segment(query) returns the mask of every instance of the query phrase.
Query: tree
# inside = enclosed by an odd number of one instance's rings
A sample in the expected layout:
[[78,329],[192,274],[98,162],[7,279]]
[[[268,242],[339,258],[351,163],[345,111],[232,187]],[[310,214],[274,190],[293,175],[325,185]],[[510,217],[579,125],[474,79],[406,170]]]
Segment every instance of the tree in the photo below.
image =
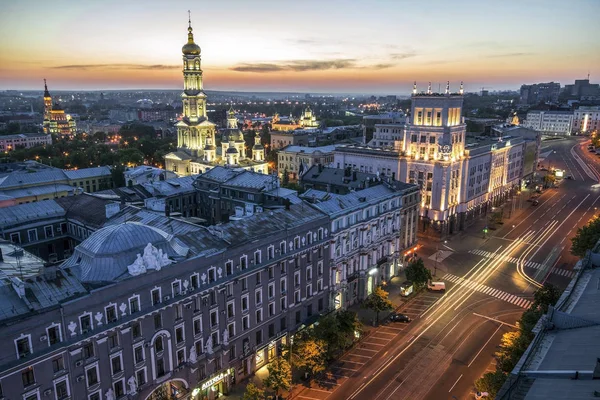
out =
[[592,250],[600,238],[600,218],[594,218],[586,225],[578,229],[576,235],[571,239],[572,241],[571,254],[583,258],[588,250]]
[[482,392],[488,392],[491,399],[495,398],[495,397],[507,378],[507,375],[503,372],[499,370],[494,371],[496,372],[490,372],[485,374],[475,382],[475,386],[477,391]]
[[344,335],[345,341],[345,347],[351,346],[355,339],[355,335],[358,331],[360,333],[362,329],[362,325],[358,318],[357,313],[349,310],[341,310],[336,313],[336,318],[338,322],[339,331]]
[[131,166],[131,165],[135,166],[143,164],[144,158],[144,154],[140,150],[133,148],[127,148],[125,149],[119,149],[118,154],[119,160],[121,164]]
[[430,270],[426,268],[422,259],[418,258],[415,260],[411,261],[405,269],[405,273],[407,280],[412,281],[416,288],[420,288],[424,286],[432,279],[432,275]]
[[288,168],[285,168],[283,173],[282,182],[282,186],[287,187],[285,186],[289,185],[289,173],[287,169]]
[[306,333],[302,335],[296,335],[294,338],[294,348],[292,360],[293,364],[298,368],[309,375],[313,376],[325,370],[326,364],[326,355],[327,345],[325,341],[316,337],[312,334]]
[[243,396],[242,400],[264,400],[265,398],[265,393],[263,389],[258,387],[254,384],[250,383],[246,386],[246,390]]
[[125,185],[125,180],[124,176],[125,168],[123,165],[118,165],[114,167],[113,167],[111,171],[111,175],[113,183],[115,187],[124,187]]
[[555,176],[551,174],[548,174],[544,176],[544,185],[545,187],[549,187],[553,186],[556,180],[556,178]]
[[545,283],[541,288],[537,289],[534,295],[534,299],[533,306],[540,309],[544,313],[546,313],[549,305],[555,305],[559,298],[560,298],[561,292],[557,287],[549,283]]
[[281,390],[288,390],[291,386],[291,368],[288,362],[284,358],[278,357],[273,360],[267,367],[269,375],[263,380],[265,386],[275,391],[276,399],[278,399]]
[[380,287],[378,287],[364,300],[363,307],[370,309],[376,312],[376,322],[378,325],[379,319],[379,312],[385,311],[392,310],[394,307],[392,302],[388,299],[389,293],[384,290]]

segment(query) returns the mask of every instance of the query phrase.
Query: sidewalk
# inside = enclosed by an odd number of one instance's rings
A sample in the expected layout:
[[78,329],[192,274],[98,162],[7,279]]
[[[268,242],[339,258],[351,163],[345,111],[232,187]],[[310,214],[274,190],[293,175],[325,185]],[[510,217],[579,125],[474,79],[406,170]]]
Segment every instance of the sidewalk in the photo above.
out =
[[[400,286],[405,280],[404,276],[400,277],[394,277],[384,288],[389,294],[389,299],[394,305],[394,310],[382,312],[380,312],[379,317],[380,324],[395,310],[402,306],[415,297],[414,294],[408,297],[404,297],[400,295]],[[228,395],[219,398],[231,400],[242,400],[247,384],[253,383],[258,387],[264,388],[262,381],[268,374],[266,367],[262,367],[251,377],[236,384]],[[376,313],[370,309],[363,308],[361,304],[356,304],[348,308],[348,309],[357,313],[359,319],[363,324],[363,331],[362,338],[368,337],[371,330],[376,329],[374,325],[376,317]],[[281,394],[283,399],[291,399],[295,398],[299,395],[308,387],[310,387],[310,381],[296,383],[290,392]]]

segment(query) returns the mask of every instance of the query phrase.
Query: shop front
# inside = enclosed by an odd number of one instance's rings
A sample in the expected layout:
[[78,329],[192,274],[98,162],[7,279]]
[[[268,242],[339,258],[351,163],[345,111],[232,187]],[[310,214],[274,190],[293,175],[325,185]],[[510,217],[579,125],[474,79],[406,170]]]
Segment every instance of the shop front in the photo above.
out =
[[235,382],[235,370],[231,368],[215,374],[208,379],[200,383],[192,392],[192,400],[212,400],[220,398],[227,395],[231,387]]

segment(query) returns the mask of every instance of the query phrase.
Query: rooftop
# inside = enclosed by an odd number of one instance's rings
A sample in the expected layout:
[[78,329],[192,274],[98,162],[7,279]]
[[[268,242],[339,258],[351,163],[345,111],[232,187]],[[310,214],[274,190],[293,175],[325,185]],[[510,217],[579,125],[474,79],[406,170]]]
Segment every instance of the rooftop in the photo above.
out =
[[301,178],[302,183],[310,183],[326,185],[328,184],[335,185],[341,185],[351,189],[365,188],[367,180],[374,185],[378,183],[376,174],[372,174],[356,171],[352,171],[347,175],[345,169],[322,167],[315,165],[310,168]]
[[109,167],[105,166],[100,167],[86,168],[82,169],[72,170],[65,170],[64,172],[69,179],[77,179],[94,178],[102,176],[111,175],[111,171]]
[[336,149],[336,145],[332,145],[317,147],[308,147],[300,146],[290,145],[280,150],[280,152],[293,153],[302,153],[311,154],[316,152],[327,153],[331,153]]

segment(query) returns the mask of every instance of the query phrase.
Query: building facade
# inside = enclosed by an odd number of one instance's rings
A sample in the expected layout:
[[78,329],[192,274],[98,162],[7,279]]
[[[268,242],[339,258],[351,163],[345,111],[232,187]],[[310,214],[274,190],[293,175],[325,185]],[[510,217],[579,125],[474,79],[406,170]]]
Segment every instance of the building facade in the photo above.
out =
[[44,105],[44,114],[43,127],[44,133],[48,134],[73,135],[76,133],[76,121],[60,107],[58,103],[53,104],[52,99],[47,87],[46,81],[44,78],[44,93],[43,97]]
[[520,100],[522,104],[537,104],[541,102],[558,102],[558,97],[560,93],[560,83],[550,82],[548,83],[543,83],[528,85],[522,85],[520,91]]
[[314,113],[310,107],[306,107],[306,108],[301,115],[299,120],[299,124],[304,128],[316,128],[320,125],[315,116]]
[[[212,399],[229,392],[231,387],[280,355],[281,347],[295,331],[329,309],[330,219],[315,209],[308,215],[304,209],[310,205],[299,205],[223,225],[209,230],[174,220],[147,219],[142,222],[117,223],[98,230],[80,244],[69,259],[57,268],[41,267],[36,278],[23,280],[12,274],[3,279],[1,328],[0,383],[5,398],[28,400],[59,399],[114,400],[134,396],[141,399],[175,398],[180,399]],[[174,226],[174,235],[164,231],[159,226]]]
[[0,152],[9,152],[19,148],[29,148],[37,146],[44,146],[52,144],[52,136],[49,134],[25,133],[24,134],[4,135],[0,137]]
[[365,299],[375,288],[399,274],[404,264],[404,253],[417,244],[417,229],[420,199],[420,192],[417,186],[387,180],[380,185],[342,195],[336,195],[325,201],[315,203],[313,206],[330,217],[332,267],[331,272],[331,304],[335,309],[346,308]]
[[277,150],[283,148],[287,146],[308,146],[310,138],[308,132],[304,131],[275,131],[271,131],[271,150]]
[[296,181],[304,173],[314,165],[328,165],[333,162],[334,158],[333,153],[335,149],[336,145],[327,145],[329,146],[314,147],[288,146],[278,151],[278,166],[279,176],[282,177],[284,176],[286,169],[290,180]]
[[[175,172],[178,176],[185,176],[205,172],[218,165],[224,165],[235,168],[242,168],[262,173],[268,173],[268,166],[265,160],[264,148],[260,143],[260,138],[257,134],[253,148],[251,158],[246,157],[245,151],[239,152],[240,146],[236,146],[236,139],[228,140],[235,136],[230,133],[224,150],[218,151],[216,139],[216,125],[208,120],[206,112],[206,101],[207,97],[203,89],[203,73],[201,67],[200,47],[194,42],[191,20],[188,29],[188,42],[182,47],[183,59],[184,90],[182,94],[183,116],[177,124],[177,151],[165,155],[165,165],[167,170]],[[241,149],[246,146],[240,131],[238,137],[242,138]],[[229,126],[229,120],[227,129],[237,129],[237,119],[236,126]]]
[[[494,184],[477,192],[477,202],[491,204],[497,197],[505,199],[523,176],[520,169],[515,180],[510,174],[515,172],[507,167],[517,165],[521,168],[525,152],[517,150],[508,157],[505,153],[514,147],[522,148],[527,140],[519,138],[504,141],[498,138],[483,140],[472,140],[467,145],[466,126],[462,119],[462,86],[458,93],[451,93],[448,84],[445,93],[433,93],[430,86],[426,93],[417,93],[416,84],[413,92],[410,118],[404,123],[376,125],[373,139],[368,146],[340,146],[336,147],[333,165],[337,168],[350,168],[361,172],[372,173],[403,182],[417,184],[421,189],[421,202],[420,217],[423,223],[423,230],[436,235],[442,235],[452,233],[464,227],[466,213],[474,199],[466,197],[467,172],[473,163],[478,163],[477,168],[487,168],[489,174],[493,165],[498,166],[495,173],[502,174],[502,178],[493,179]],[[468,160],[478,154],[475,150],[481,147],[482,154],[488,154],[488,161]],[[539,148],[538,138],[533,140]]]
[[593,132],[597,132],[600,127],[600,106],[589,106],[585,107],[580,107],[574,111],[573,134],[588,134]]
[[523,125],[528,128],[550,135],[570,135],[573,129],[574,115],[573,111],[550,111],[534,110],[527,113],[526,119]]

